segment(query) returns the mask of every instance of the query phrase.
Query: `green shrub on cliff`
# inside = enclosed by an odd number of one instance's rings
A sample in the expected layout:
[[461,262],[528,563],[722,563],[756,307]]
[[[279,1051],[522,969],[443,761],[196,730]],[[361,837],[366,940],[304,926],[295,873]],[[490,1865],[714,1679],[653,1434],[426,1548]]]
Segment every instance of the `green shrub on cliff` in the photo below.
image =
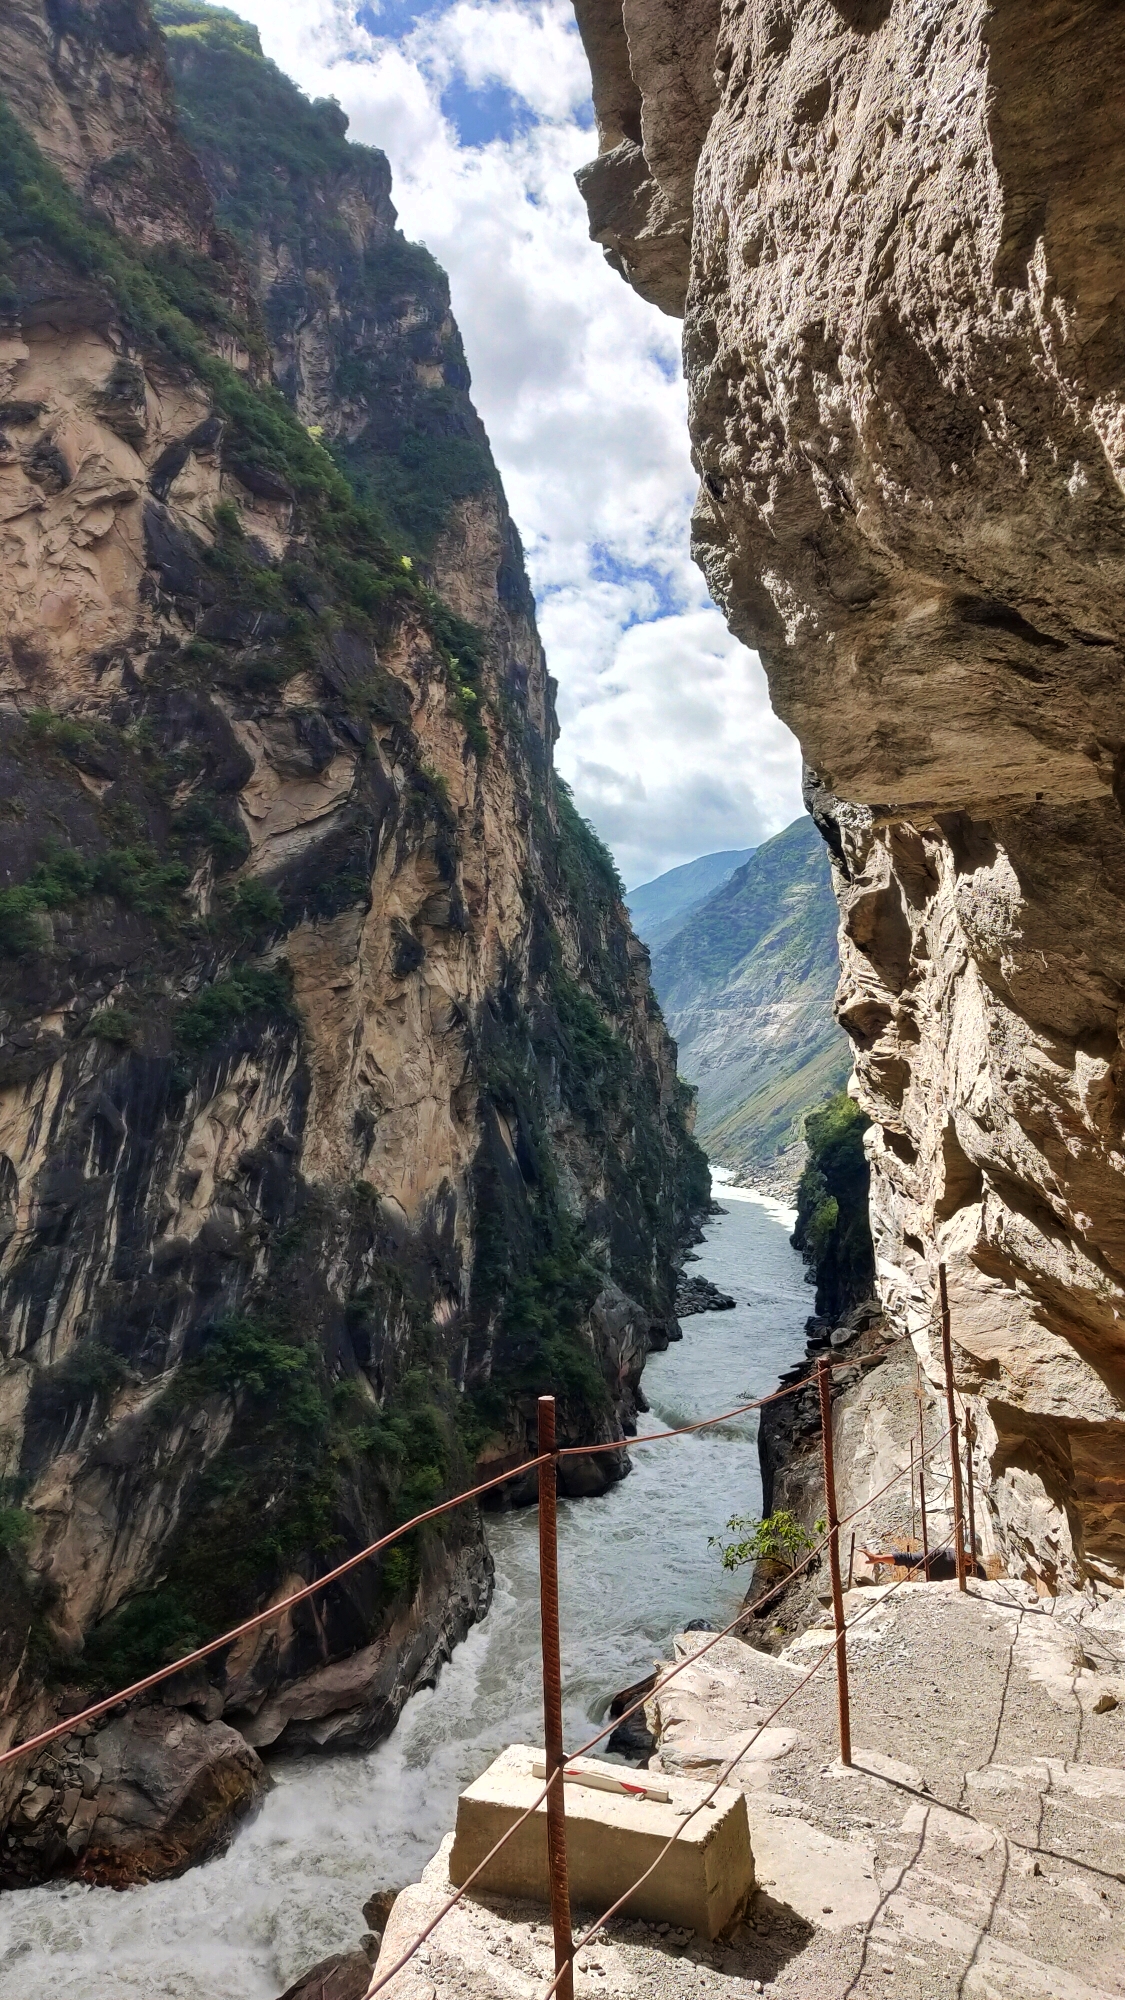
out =
[[98,1401],[105,1410],[129,1378],[129,1369],[122,1356],[98,1340],[87,1338],[79,1341],[61,1361],[37,1371],[32,1380],[28,1406],[29,1416],[34,1421],[69,1421],[76,1410]]
[[798,1186],[796,1226],[791,1240],[816,1278],[816,1314],[827,1319],[838,1319],[871,1292],[874,1280],[874,1259],[868,1212],[869,1172],[862,1139],[871,1120],[843,1090],[805,1118],[808,1158]]
[[283,971],[240,967],[236,972],[203,988],[180,1008],[175,1025],[176,1040],[184,1050],[197,1055],[221,1040],[244,1020],[256,1016],[270,1015],[284,1017],[290,1013],[290,985]]
[[0,1505],[0,1553],[20,1553],[32,1539],[35,1527],[34,1517],[22,1507],[9,1505]]
[[[353,1517],[360,1493],[373,1508],[369,1539],[431,1507],[451,1484],[467,1484],[467,1471],[455,1448],[453,1424],[435,1407],[435,1379],[423,1368],[409,1369],[380,1409],[353,1379],[331,1384],[324,1350],[298,1333],[280,1309],[232,1314],[205,1327],[199,1352],[183,1365],[156,1413],[167,1424],[216,1395],[229,1398],[234,1412],[224,1443],[193,1481],[191,1501],[163,1556],[164,1580],[121,1606],[88,1635],[81,1664],[69,1663],[68,1672],[100,1685],[121,1686],[212,1637],[260,1602],[296,1567],[330,1567],[346,1542],[369,1538]],[[423,1538],[430,1530],[421,1528],[402,1540],[372,1572],[369,1588],[386,1604],[412,1594],[420,1574]]]
[[612,855],[590,822],[581,815],[574,803],[570,787],[556,773],[555,782],[558,828],[557,852],[560,871],[576,908],[583,909],[590,903],[595,911],[606,913],[624,901],[625,889]]
[[[497,485],[486,437],[464,393],[467,377],[459,336],[448,324],[448,280],[428,250],[389,227],[376,229],[359,248],[324,197],[324,189],[359,183],[376,216],[389,195],[390,172],[381,153],[347,140],[347,118],[335,100],[309,100],[262,51],[256,31],[228,12],[179,0],[158,0],[153,12],[164,31],[184,131],[205,166],[220,221],[251,249],[255,242],[286,243],[299,270],[330,271],[348,305],[335,330],[347,342],[350,320],[364,329],[358,343],[337,353],[332,381],[335,399],[365,412],[367,420],[328,446],[355,495],[404,547],[429,553],[456,503]],[[405,375],[393,355],[403,344],[380,333],[404,320],[411,326],[406,345],[411,361],[439,365],[443,379],[422,381],[412,367]]]
[[45,860],[37,864],[26,882],[0,893],[0,955],[23,957],[40,948],[50,939],[47,927],[36,923],[36,917],[98,895],[113,896],[122,906],[166,925],[183,913],[182,894],[191,873],[180,861],[163,861],[149,844],[143,843],[131,847],[112,847],[88,858],[74,849],[51,845]]
[[299,224],[300,201],[317,173],[347,174],[353,167],[353,150],[345,140],[346,120],[338,105],[326,100],[310,102],[263,52],[257,29],[226,10],[179,0],[157,0],[152,11],[167,40],[169,61],[178,85],[178,108],[185,135],[207,168],[220,159],[226,167],[221,219],[238,235],[249,238],[268,216],[280,234]]
[[766,1562],[782,1564],[791,1571],[807,1550],[813,1546],[813,1538],[789,1510],[778,1510],[762,1519],[738,1516],[731,1517],[726,1524],[726,1533],[738,1538],[728,1543],[720,1536],[709,1536],[708,1547],[718,1549],[722,1568],[732,1571],[749,1563]]

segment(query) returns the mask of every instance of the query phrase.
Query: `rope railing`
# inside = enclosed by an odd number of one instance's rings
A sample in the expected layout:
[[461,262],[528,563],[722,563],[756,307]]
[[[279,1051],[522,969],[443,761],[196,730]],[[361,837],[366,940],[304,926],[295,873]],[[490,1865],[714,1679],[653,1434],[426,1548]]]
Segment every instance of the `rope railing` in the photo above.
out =
[[[565,1772],[565,1763],[561,1771],[553,1772],[530,1805],[525,1808],[430,1921],[402,1957],[368,1988],[366,2000],[372,2000],[409,1961],[438,1925],[463,1898],[491,1861],[545,1800],[551,1787]],[[769,1591],[753,1605],[742,1605],[735,1619],[720,1631],[714,1634],[679,1665],[674,1667],[643,1696],[615,1717],[576,1751],[568,1754],[566,1765],[586,1755],[703,1654],[729,1635],[757,1609],[768,1601],[773,1591]],[[826,1542],[826,1536],[811,1549],[791,1575],[799,1575],[822,1550]]]
[[418,1526],[430,1521],[538,1466],[548,1454],[542,1454],[416,1516],[358,1552],[328,1572],[197,1649],[0,1754],[0,1768],[44,1746],[160,1684],[266,1624],[326,1588]]
[[[292,1610],[419,1527],[537,1469],[548,1458],[579,1458],[628,1448],[712,1428],[759,1409],[808,1386],[805,1379],[741,1404],[729,1411],[666,1431],[583,1446],[572,1446],[534,1456],[414,1516],[309,1583],[185,1655],[27,1739],[0,1752],[0,1769],[64,1736],[159,1685]],[[830,1364],[834,1366],[855,1366],[854,1362]]]

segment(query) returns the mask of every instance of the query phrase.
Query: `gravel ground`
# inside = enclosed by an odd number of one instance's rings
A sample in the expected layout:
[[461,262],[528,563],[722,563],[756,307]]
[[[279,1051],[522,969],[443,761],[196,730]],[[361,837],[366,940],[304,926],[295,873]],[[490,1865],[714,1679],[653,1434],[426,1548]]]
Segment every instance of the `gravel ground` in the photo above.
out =
[[[975,1584],[967,1597],[940,1583],[850,1594],[849,1618],[866,1611],[849,1642],[855,1770],[845,1773],[836,1760],[836,1700],[830,1662],[794,1695],[797,1680],[823,1648],[823,1638],[807,1632],[779,1659],[728,1639],[686,1669],[660,1711],[660,1761],[679,1774],[710,1778],[779,1698],[793,1695],[761,1755],[740,1765],[758,1871],[759,1889],[730,1937],[710,1946],[684,1934],[617,1920],[578,1957],[577,1992],[688,2000],[688,1996],[770,1994],[777,2000],[931,2000],[948,1994],[988,2000],[1123,2000],[1125,1977],[1125,1606],[1038,1601],[1025,1585]],[[552,1973],[550,1934],[541,1912],[527,1905],[464,1904],[443,1924],[426,1953],[385,1990],[389,2000],[535,2000]],[[385,1970],[447,1893],[447,1842],[418,1885],[398,1899],[380,1957]],[[677,1643],[682,1658],[702,1642],[692,1634]]]

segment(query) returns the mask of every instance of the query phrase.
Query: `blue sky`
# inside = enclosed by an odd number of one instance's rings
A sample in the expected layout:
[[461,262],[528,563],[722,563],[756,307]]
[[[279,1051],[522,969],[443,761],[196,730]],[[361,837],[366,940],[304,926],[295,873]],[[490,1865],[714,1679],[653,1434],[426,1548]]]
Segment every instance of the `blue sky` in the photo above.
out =
[[770,711],[760,664],[732,639],[689,557],[687,537],[696,484],[689,459],[679,325],[636,298],[593,246],[572,174],[596,150],[587,68],[568,0],[285,0],[231,0],[259,28],[266,51],[313,96],[335,95],[350,116],[352,137],[384,148],[390,160],[401,225],[446,267],[481,411],[525,545],[545,644],[560,689],[558,762],[580,805],[607,839],[630,886],[707,851],[751,846],[800,812],[797,746]]

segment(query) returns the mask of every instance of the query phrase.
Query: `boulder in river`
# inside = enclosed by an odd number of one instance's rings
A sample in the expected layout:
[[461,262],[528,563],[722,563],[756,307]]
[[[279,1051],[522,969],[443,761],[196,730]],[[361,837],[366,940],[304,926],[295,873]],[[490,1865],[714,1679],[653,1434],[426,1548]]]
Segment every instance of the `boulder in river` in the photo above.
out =
[[392,1889],[375,1890],[362,1907],[362,1914],[374,1933],[383,1934],[392,1908],[399,1892]]
[[364,1950],[333,1955],[321,1961],[286,1990],[279,2000],[364,2000],[372,1974],[372,1961]]
[[[645,1708],[640,1708],[620,1722],[608,1740],[607,1750],[623,1756],[639,1764],[646,1764],[656,1748],[656,1740],[649,1727]],[[656,1680],[656,1673],[650,1673],[644,1679],[621,1690],[612,1697],[609,1706],[609,1718],[614,1719],[622,1716],[639,1700],[651,1692]]]
[[91,1883],[121,1887],[174,1875],[225,1846],[238,1823],[260,1799],[270,1781],[259,1758],[238,1732],[222,1722],[204,1722],[183,1711],[151,1707],[128,1710],[85,1738],[75,1738],[73,1757],[64,1742],[32,1765],[10,1826],[11,1840],[5,1854],[4,1877],[9,1883],[72,1871]]
[[723,1292],[709,1280],[701,1276],[693,1274],[679,1279],[676,1295],[676,1311],[680,1318],[705,1312],[735,1309],[737,1302],[734,1297]]

